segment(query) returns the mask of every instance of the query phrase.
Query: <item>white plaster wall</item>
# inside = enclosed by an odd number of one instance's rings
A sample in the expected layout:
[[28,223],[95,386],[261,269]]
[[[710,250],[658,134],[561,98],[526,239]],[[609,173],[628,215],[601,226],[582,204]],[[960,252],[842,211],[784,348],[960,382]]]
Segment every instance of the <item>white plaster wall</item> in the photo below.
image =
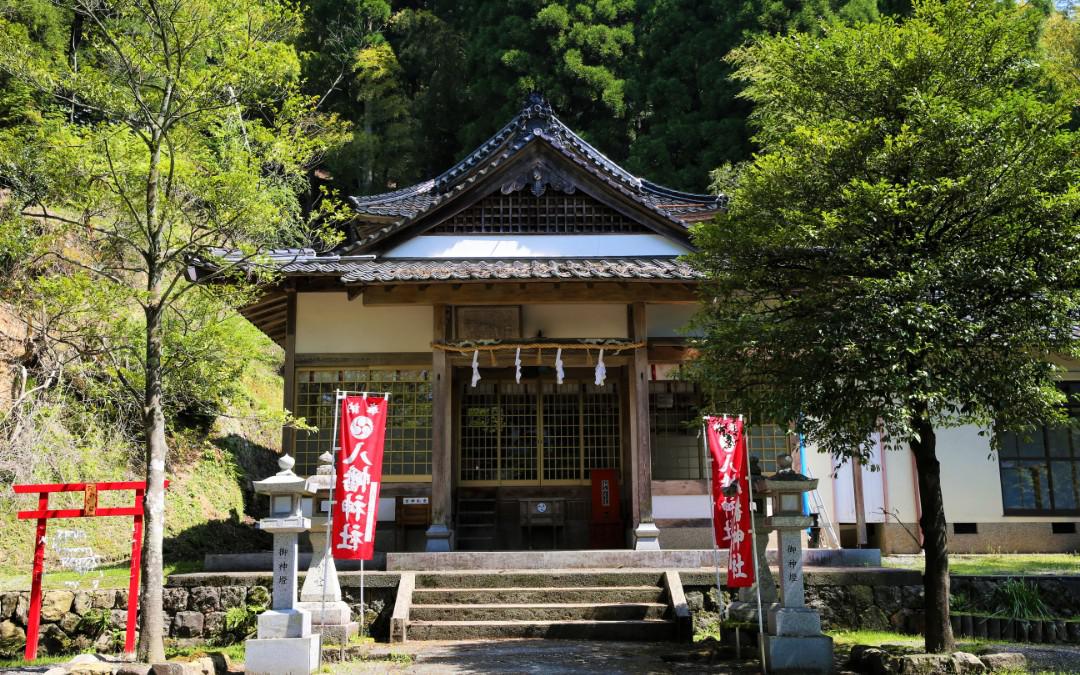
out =
[[299,293],[297,299],[296,353],[430,352],[433,335],[433,317],[431,306],[364,306],[359,298],[350,302],[345,293]]
[[683,495],[653,496],[652,500],[653,508],[653,517],[657,519],[698,519],[711,517],[709,506],[710,502],[709,495]]
[[523,334],[525,338],[535,337],[541,329],[545,338],[628,338],[627,306],[622,304],[542,304],[540,305],[525,305],[522,310]]
[[651,303],[646,305],[646,313],[647,333],[648,337],[686,337],[702,335],[700,331],[688,332],[685,328],[698,308],[698,304],[663,304]]
[[657,234],[610,234],[606,235],[433,235],[415,237],[390,250],[382,257],[393,258],[535,258],[633,256],[638,255],[672,256],[688,253],[689,249]]
[[[1069,516],[1004,516],[998,459],[991,451],[989,437],[979,435],[979,429],[972,425],[954,428],[938,429],[937,434],[937,452],[941,466],[943,497],[948,522],[1002,523],[1078,520]],[[902,521],[909,525],[917,521],[916,478],[910,450],[906,448],[886,451],[884,456],[885,502],[888,510],[897,512]],[[811,446],[806,449],[809,469],[820,479],[819,493],[832,521],[836,519],[834,490],[838,487],[831,475],[833,465],[829,455],[817,452],[816,447]]]

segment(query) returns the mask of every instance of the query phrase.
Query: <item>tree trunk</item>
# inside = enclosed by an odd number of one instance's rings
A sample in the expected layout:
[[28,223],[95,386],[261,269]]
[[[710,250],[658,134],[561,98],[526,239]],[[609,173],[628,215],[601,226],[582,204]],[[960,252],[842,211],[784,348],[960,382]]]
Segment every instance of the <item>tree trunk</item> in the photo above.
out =
[[139,606],[141,610],[138,655],[140,661],[152,663],[165,661],[164,643],[163,586],[163,547],[165,512],[165,475],[167,452],[165,433],[165,421],[162,406],[161,339],[160,310],[154,306],[146,309],[146,375],[144,417],[144,430],[146,446],[146,476],[147,488],[144,503],[144,522],[145,526],[141,562],[142,581]]
[[918,440],[912,440],[910,445],[916,460],[922,516],[920,522],[923,533],[923,547],[925,555],[924,589],[925,601],[925,647],[929,653],[951,652],[955,647],[949,614],[950,581],[948,560],[947,531],[940,477],[940,464],[936,455],[936,435],[928,416],[926,405],[916,405],[913,427],[919,436]]

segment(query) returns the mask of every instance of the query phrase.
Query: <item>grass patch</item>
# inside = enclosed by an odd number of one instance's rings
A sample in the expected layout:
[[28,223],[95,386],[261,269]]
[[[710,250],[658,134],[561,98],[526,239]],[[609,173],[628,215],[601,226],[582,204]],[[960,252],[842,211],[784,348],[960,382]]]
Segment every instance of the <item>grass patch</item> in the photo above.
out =
[[[991,554],[950,554],[949,559],[950,572],[954,574],[967,575],[1028,574],[1080,574],[1080,554],[1065,553],[1031,554],[1016,554],[995,553]],[[920,554],[910,556],[887,556],[883,558],[882,566],[922,571],[924,567],[924,558]]]
[[16,668],[57,664],[64,663],[70,660],[74,656],[70,655],[63,655],[61,656],[40,656],[33,661],[27,661],[24,659],[0,659],[0,668]]
[[[906,647],[911,647],[921,650],[924,644],[924,636],[886,631],[862,630],[840,630],[836,631],[823,631],[828,635],[832,637],[837,647],[849,648],[858,644],[875,646],[888,645],[896,645]],[[984,639],[958,637],[956,640],[957,650],[970,652],[991,642]]]
[[[98,589],[127,589],[129,580],[130,564],[125,562],[104,565],[93,571],[85,574],[63,570],[50,571],[47,567],[43,576],[43,590],[89,590]],[[31,587],[31,573],[27,570],[8,569],[0,569],[0,591],[28,591]],[[202,563],[198,561],[178,561],[164,564],[166,580],[170,574],[197,572],[202,570]]]
[[208,655],[212,653],[221,653],[228,657],[231,662],[236,663],[244,662],[245,656],[245,646],[243,642],[221,647],[171,647],[166,649],[166,656],[168,659],[181,658],[196,658]]

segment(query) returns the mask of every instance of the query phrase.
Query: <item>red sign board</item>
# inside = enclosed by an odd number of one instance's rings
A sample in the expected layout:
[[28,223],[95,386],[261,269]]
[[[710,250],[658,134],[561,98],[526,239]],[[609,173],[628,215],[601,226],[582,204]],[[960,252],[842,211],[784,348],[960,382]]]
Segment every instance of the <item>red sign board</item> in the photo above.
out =
[[388,402],[386,398],[363,395],[359,396],[347,396],[342,400],[340,416],[340,446],[337,453],[335,494],[333,508],[332,547],[333,557],[337,559],[370,560],[374,553],[374,542],[383,458],[385,430]]
[[601,523],[611,523],[621,521],[619,486],[617,471],[612,469],[592,469],[591,474],[592,498],[592,522]]
[[714,537],[718,548],[729,550],[728,575],[727,585],[732,588],[753,586],[755,573],[753,562],[752,535],[752,521],[749,496],[749,470],[743,420],[732,417],[710,417],[705,420],[708,445],[712,460],[711,465]]

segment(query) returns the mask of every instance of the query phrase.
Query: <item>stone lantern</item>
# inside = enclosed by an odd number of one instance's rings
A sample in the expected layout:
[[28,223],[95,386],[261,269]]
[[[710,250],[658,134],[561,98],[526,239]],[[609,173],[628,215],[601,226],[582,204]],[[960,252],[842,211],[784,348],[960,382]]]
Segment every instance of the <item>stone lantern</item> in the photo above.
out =
[[247,673],[280,673],[309,675],[320,666],[320,635],[311,633],[311,613],[297,606],[298,556],[298,535],[311,528],[311,521],[303,513],[303,498],[312,494],[307,488],[306,480],[292,472],[295,461],[288,454],[279,458],[280,471],[272,477],[254,483],[255,493],[268,495],[270,499],[270,515],[257,523],[259,528],[273,535],[273,576],[272,607],[258,616],[257,639],[247,640],[245,662]]
[[819,612],[805,606],[805,593],[802,554],[802,531],[811,526],[813,520],[802,512],[803,494],[817,488],[818,481],[799,474],[792,469],[790,455],[783,455],[776,461],[780,469],[772,476],[755,483],[755,493],[772,501],[772,515],[766,519],[767,528],[776,530],[778,534],[780,595],[779,602],[769,607],[767,633],[764,637],[767,672],[830,673],[833,668],[833,647],[831,638],[822,634]]
[[330,491],[333,483],[333,456],[327,452],[320,456],[316,474],[307,478],[307,490],[315,495],[312,501],[310,537],[313,551],[312,558],[300,594],[300,601],[297,606],[311,613],[313,630],[321,635],[324,643],[346,644],[359,630],[359,622],[352,621],[350,608],[342,599],[342,594],[334,557],[326,555],[326,544],[328,525],[331,519]]

